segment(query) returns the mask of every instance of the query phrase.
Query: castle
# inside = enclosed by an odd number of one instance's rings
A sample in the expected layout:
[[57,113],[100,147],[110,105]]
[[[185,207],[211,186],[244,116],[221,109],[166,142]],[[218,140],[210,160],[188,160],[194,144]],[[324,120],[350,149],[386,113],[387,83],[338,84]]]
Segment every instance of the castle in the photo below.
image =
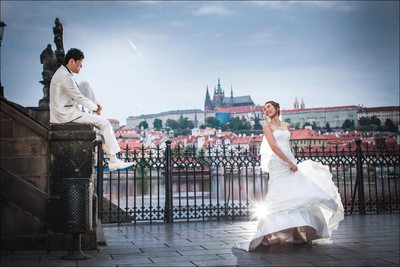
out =
[[204,109],[205,112],[209,112],[213,111],[218,108],[224,108],[240,106],[253,106],[254,102],[253,101],[249,95],[245,96],[241,96],[235,97],[233,95],[233,89],[231,86],[231,92],[229,97],[226,97],[224,91],[221,86],[219,77],[218,79],[218,83],[216,87],[214,87],[214,90],[213,99],[210,98],[209,90],[207,85]]

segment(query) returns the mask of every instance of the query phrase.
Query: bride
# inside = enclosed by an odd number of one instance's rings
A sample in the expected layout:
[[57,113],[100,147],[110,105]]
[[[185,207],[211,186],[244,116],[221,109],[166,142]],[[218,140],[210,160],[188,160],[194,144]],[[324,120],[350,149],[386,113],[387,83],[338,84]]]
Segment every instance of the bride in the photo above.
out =
[[261,167],[263,171],[269,172],[268,192],[264,201],[257,209],[258,223],[257,231],[250,241],[238,243],[234,247],[248,251],[254,250],[261,245],[267,246],[285,243],[306,243],[311,244],[311,240],[328,239],[331,235],[333,230],[337,229],[339,223],[343,218],[343,208],[338,190],[332,181],[332,176],[328,167],[316,162],[309,160],[297,164],[289,144],[290,137],[289,124],[279,119],[280,111],[279,103],[269,100],[264,106],[264,113],[270,120],[263,127],[264,134],[261,146]]

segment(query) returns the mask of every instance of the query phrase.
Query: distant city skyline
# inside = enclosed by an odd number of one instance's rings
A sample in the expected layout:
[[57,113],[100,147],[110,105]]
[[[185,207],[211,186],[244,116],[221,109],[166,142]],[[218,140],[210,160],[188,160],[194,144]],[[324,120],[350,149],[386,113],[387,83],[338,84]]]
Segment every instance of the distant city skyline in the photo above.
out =
[[40,53],[50,44],[55,49],[52,28],[58,16],[64,27],[64,47],[66,51],[73,47],[82,49],[86,57],[81,73],[75,77],[78,81],[89,80],[104,108],[103,117],[117,119],[123,125],[128,117],[174,110],[203,109],[207,85],[211,95],[219,77],[226,96],[230,95],[231,85],[235,96],[249,95],[257,106],[271,99],[280,102],[283,109],[291,109],[295,98],[304,99],[306,107],[320,107],[350,105],[363,105],[367,107],[399,106],[399,1],[187,1],[168,2],[159,1],[1,1],[1,18],[6,24],[1,50],[1,78],[6,98],[24,106],[37,106],[42,96]]

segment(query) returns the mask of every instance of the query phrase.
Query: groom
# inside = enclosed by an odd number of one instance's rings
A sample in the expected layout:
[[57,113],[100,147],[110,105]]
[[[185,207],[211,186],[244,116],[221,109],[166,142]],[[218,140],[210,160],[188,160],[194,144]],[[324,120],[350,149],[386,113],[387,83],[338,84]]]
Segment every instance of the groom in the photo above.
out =
[[[96,116],[101,114],[102,107],[86,97],[81,93],[75,80],[73,73],[78,74],[82,66],[84,58],[83,52],[75,48],[71,48],[64,57],[64,64],[54,74],[51,80],[50,89],[50,123],[65,123],[72,122],[86,124],[90,124],[99,129],[100,135],[104,141],[106,157],[110,159],[108,163],[110,171],[128,168],[134,164],[131,162],[124,162],[117,158],[116,155],[121,150],[116,139],[111,125],[109,121],[98,116]],[[82,112],[78,105],[81,105],[93,113]]]

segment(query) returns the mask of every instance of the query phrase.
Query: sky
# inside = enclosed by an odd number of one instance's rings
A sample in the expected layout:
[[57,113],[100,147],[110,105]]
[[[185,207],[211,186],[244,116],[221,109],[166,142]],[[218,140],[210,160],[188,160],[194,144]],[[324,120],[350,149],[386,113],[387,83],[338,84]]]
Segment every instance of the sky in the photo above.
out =
[[55,49],[53,30],[55,18],[59,18],[64,28],[64,49],[79,48],[84,52],[85,58],[82,70],[76,77],[77,81],[89,81],[103,107],[103,117],[118,119],[121,125],[126,124],[126,117],[172,110],[203,109],[207,85],[211,96],[219,77],[226,96],[230,96],[231,87],[235,96],[250,95],[255,103],[261,105],[268,100],[276,100],[284,110],[292,108],[295,97],[304,100],[306,108],[349,105],[362,105],[366,107],[389,106],[399,105],[399,1],[86,1],[5,1],[1,0],[1,20],[7,24],[1,46],[1,77],[5,98],[24,106],[37,106],[43,95],[40,55],[49,43]]

